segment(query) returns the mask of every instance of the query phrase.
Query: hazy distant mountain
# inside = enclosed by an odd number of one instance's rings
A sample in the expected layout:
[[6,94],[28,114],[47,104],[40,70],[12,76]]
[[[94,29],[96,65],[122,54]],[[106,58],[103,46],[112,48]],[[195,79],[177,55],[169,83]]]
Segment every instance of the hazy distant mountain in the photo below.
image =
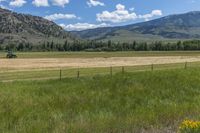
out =
[[29,42],[35,44],[48,40],[49,41],[53,40],[56,42],[61,42],[65,40],[70,40],[73,38],[69,32],[64,31],[61,27],[57,25],[53,22],[47,20],[41,17],[34,16],[16,13],[8,10],[2,9],[0,7],[0,44],[16,43],[23,42]]
[[167,39],[165,40],[172,39],[200,39],[200,11],[194,11],[196,12],[191,12],[183,14],[176,15],[172,15],[157,19],[141,23],[124,26],[116,27],[99,28],[95,29],[80,31],[78,31],[72,32],[76,35],[82,37],[80,38],[89,39],[109,40],[109,39],[117,41],[122,41],[143,40],[154,40]]

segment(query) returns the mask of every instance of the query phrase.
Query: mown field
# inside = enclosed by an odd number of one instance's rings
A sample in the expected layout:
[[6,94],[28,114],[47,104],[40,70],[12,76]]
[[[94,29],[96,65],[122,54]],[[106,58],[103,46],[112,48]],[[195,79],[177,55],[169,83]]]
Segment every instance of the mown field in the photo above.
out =
[[0,83],[0,132],[13,133],[13,132],[20,133],[42,133],[46,132],[51,133],[112,133],[130,132],[137,133],[157,133],[176,132],[180,123],[187,118],[196,120],[200,120],[200,68],[183,69],[165,70],[139,72],[119,73],[113,74],[113,76],[107,75],[86,76],[78,79],[76,78],[66,78],[61,81],[57,79],[52,80],[30,81],[20,81],[16,82]]

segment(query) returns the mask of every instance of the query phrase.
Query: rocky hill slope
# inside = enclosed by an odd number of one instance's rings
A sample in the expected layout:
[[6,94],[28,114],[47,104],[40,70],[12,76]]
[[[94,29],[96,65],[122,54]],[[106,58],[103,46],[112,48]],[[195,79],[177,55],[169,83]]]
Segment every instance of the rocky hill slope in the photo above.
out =
[[21,14],[0,8],[0,44],[19,43],[29,43],[36,44],[41,43],[45,41],[49,41],[53,40],[56,42],[62,42],[65,40],[71,40],[75,38],[69,33],[64,30],[59,26],[53,22],[47,20],[41,17],[33,16],[31,15]]

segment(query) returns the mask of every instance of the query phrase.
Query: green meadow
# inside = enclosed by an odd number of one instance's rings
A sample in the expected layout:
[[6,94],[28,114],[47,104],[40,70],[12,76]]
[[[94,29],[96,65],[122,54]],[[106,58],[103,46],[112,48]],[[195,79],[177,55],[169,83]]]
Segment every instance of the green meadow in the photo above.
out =
[[85,76],[78,79],[74,77],[65,78],[60,81],[59,79],[53,79],[36,81],[32,80],[26,81],[2,82],[0,84],[0,132],[5,133],[91,133],[111,133],[131,132],[135,133],[146,132],[172,132],[176,132],[180,123],[186,119],[200,120],[200,68],[194,67],[195,68],[164,70],[151,71],[129,72],[122,73],[120,72],[114,73],[112,76],[108,74],[102,75]]

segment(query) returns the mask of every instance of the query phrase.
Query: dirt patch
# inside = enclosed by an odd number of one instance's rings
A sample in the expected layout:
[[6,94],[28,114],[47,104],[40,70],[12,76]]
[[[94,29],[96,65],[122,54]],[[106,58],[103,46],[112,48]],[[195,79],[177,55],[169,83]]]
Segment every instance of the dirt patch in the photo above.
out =
[[81,67],[79,68],[96,67],[101,67],[120,66],[134,66],[141,65],[160,64],[174,63],[189,62],[195,62],[200,61],[200,56],[166,56],[160,57],[121,57],[101,58],[46,58],[38,59],[40,58],[30,59],[0,59],[0,70],[17,70],[36,69],[56,68],[64,68],[62,67],[68,68]]

